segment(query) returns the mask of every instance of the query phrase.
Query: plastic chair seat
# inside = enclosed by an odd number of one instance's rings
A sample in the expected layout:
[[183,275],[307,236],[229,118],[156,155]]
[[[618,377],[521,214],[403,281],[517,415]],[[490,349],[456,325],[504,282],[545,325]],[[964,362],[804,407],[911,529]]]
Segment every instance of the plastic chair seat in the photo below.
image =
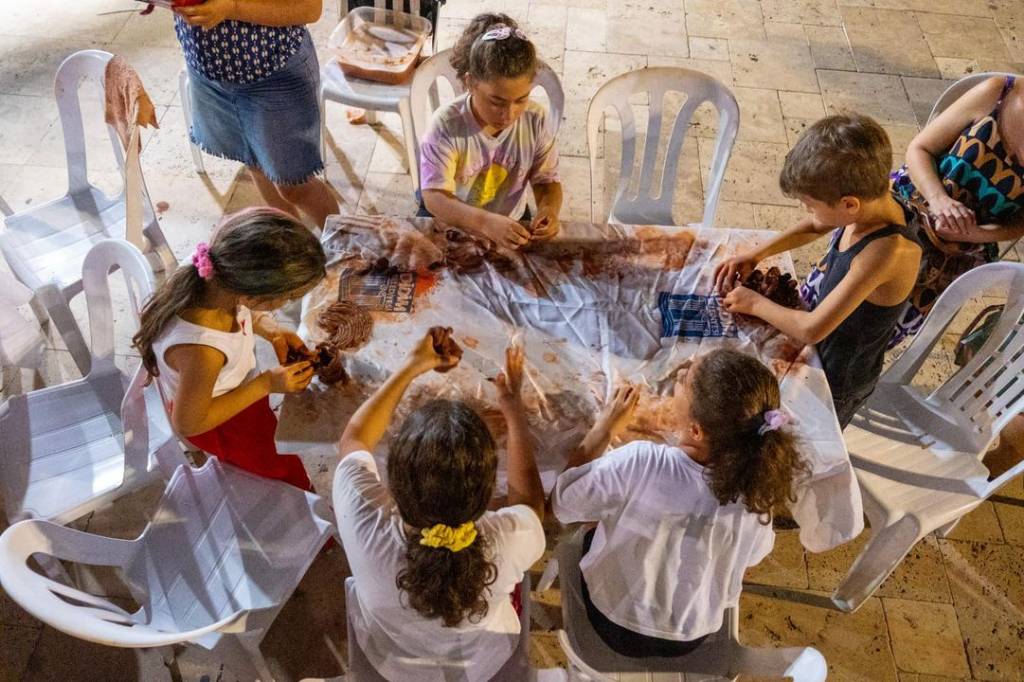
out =
[[[96,643],[129,648],[166,646],[187,641],[208,648],[242,679],[274,679],[258,648],[261,639],[329,536],[333,525],[323,517],[328,510],[324,499],[284,483],[262,478],[222,463],[212,456],[200,470],[180,465],[173,475],[150,523],[136,540],[118,540],[74,530],[41,520],[27,520],[9,527],[0,538],[0,581],[5,592],[32,615],[66,634]],[[28,565],[29,558],[38,553],[75,564],[118,567],[139,610],[131,614],[101,595],[90,594],[41,574]]]
[[[877,589],[917,542],[933,530],[947,536],[962,516],[981,503],[1012,478],[1024,472],[1024,462],[1017,463],[992,481],[981,459],[1003,427],[1024,408],[1024,265],[999,261],[974,268],[961,276],[941,294],[909,348],[884,372],[874,393],[843,433],[863,495],[865,511],[871,523],[871,537],[831,599],[842,610],[854,611]],[[989,337],[973,357],[934,390],[925,393],[912,382],[959,312],[975,297],[997,290],[1006,292],[1005,308]]]
[[137,321],[139,300],[151,294],[155,283],[152,270],[140,252],[125,240],[104,239],[86,254],[81,272],[90,325],[91,371],[82,379],[12,397],[0,406],[0,490],[9,522],[28,517],[43,517],[64,524],[133,490],[169,475],[183,459],[182,451],[163,410],[156,385],[145,386],[146,372],[141,366],[129,380],[114,364],[113,312],[108,277],[116,268],[126,279],[131,307]]
[[4,437],[0,442],[0,453],[8,470],[17,469],[23,471],[18,486],[5,485],[4,494],[9,516],[18,516],[11,508],[16,504],[22,508],[21,515],[70,520],[78,515],[74,512],[82,505],[121,486],[124,480],[125,468],[119,398],[123,394],[122,375],[117,371],[11,398],[0,417]]
[[108,197],[97,189],[91,188],[87,195],[66,196],[5,219],[6,229],[0,233],[0,244],[8,261],[17,272],[19,278],[33,288],[53,282],[64,291],[81,291],[81,266],[87,252],[98,242],[112,236],[125,236],[125,203]]
[[355,107],[376,111],[398,112],[400,100],[409,96],[410,83],[392,85],[346,76],[337,61],[331,59],[321,69],[321,86],[322,96],[328,100]]

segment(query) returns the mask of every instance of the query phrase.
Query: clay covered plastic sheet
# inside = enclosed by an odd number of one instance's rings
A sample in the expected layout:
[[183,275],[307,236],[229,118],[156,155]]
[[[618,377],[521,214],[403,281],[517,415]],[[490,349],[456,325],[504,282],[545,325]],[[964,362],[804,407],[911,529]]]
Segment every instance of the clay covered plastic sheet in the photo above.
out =
[[[350,381],[327,387],[316,381],[305,393],[285,398],[277,440],[282,452],[330,452],[351,413],[404,358],[411,345],[433,325],[451,327],[464,352],[460,366],[445,374],[432,373],[417,380],[400,407],[397,421],[428,399],[449,397],[468,401],[484,418],[502,447],[506,428],[497,409],[492,379],[501,368],[505,346],[513,339],[524,347],[528,365],[524,393],[545,487],[550,490],[569,453],[592,424],[597,411],[621,379],[645,387],[632,427],[623,438],[676,442],[672,397],[676,370],[685,360],[718,347],[733,347],[759,357],[781,380],[784,406],[794,415],[796,428],[814,473],[791,508],[805,546],[817,552],[853,538],[862,528],[861,501],[816,354],[764,324],[726,313],[712,292],[713,269],[723,259],[770,237],[772,233],[750,230],[607,226],[568,222],[557,241],[533,244],[526,253],[486,254],[475,242],[431,219],[341,216],[329,220],[323,239],[331,259],[328,277],[304,300],[301,335],[313,344],[325,339],[317,317],[340,297],[367,307],[374,322],[370,342],[346,355],[345,364]],[[763,264],[793,271],[788,256]]]

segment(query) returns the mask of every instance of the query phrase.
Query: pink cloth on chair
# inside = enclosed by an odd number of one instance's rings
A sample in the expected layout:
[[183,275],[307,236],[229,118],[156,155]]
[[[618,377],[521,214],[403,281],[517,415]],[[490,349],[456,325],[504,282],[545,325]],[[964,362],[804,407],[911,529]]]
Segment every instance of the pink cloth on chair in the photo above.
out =
[[122,56],[114,55],[107,64],[104,77],[105,101],[105,123],[114,126],[123,145],[127,150],[133,124],[158,128],[155,108],[152,101],[147,93],[137,72]]

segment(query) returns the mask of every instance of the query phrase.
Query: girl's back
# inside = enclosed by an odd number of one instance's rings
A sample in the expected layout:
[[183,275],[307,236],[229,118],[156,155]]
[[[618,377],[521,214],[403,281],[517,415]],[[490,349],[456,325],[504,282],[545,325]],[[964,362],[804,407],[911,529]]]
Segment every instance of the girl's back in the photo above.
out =
[[760,562],[773,548],[774,535],[770,525],[761,525],[758,515],[747,511],[742,503],[720,504],[705,481],[703,467],[678,448],[637,440],[588,464],[568,470],[558,480],[552,503],[556,514],[563,523],[601,519],[580,566],[594,605],[611,620],[630,630],[665,639],[692,640],[720,629],[724,609],[738,602],[745,568]]
[[350,454],[340,462],[335,480],[344,484],[334,486],[334,503],[344,548],[356,583],[357,603],[346,605],[360,645],[372,665],[388,679],[446,680],[442,670],[435,665],[423,667],[411,659],[472,663],[465,673],[471,682],[487,680],[509,659],[519,642],[520,622],[509,595],[544,550],[544,533],[536,513],[522,504],[486,513],[475,522],[478,534],[488,542],[488,558],[496,567],[495,579],[486,590],[487,612],[481,619],[470,618],[453,627],[444,626],[439,618],[426,618],[409,607],[407,595],[396,588],[397,575],[406,567],[407,532],[392,497],[380,480],[373,457],[365,451]]

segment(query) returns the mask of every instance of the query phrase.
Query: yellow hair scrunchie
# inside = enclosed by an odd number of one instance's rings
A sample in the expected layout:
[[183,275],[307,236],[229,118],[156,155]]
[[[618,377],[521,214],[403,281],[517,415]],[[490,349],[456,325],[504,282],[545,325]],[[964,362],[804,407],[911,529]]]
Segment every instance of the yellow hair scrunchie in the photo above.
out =
[[469,521],[455,528],[444,524],[437,524],[421,531],[420,545],[436,548],[443,548],[453,552],[458,552],[468,547],[475,541],[477,534],[474,522]]

